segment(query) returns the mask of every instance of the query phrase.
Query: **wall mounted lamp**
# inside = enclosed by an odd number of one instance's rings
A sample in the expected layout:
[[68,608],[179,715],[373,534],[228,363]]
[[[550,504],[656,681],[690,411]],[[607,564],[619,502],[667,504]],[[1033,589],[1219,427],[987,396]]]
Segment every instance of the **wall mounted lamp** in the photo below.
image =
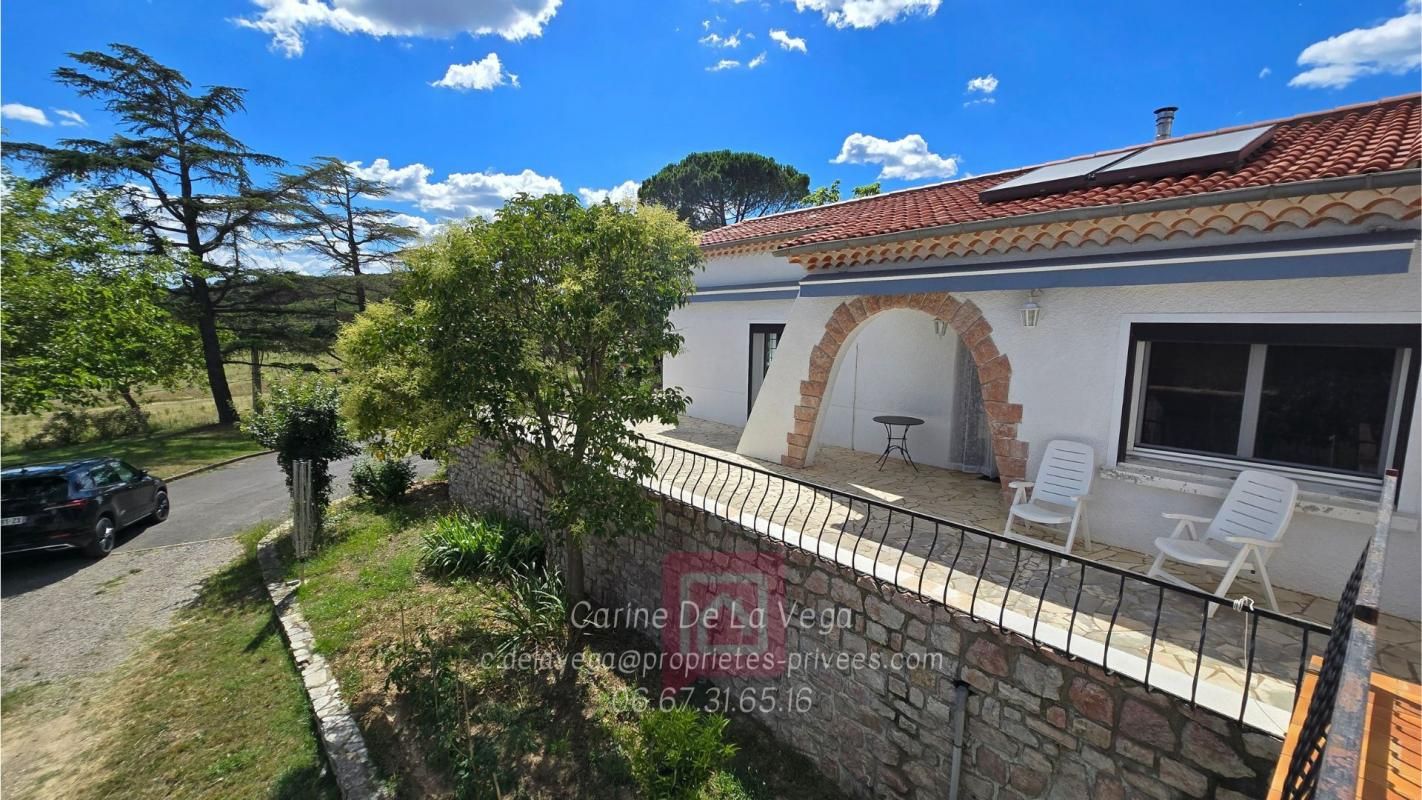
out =
[[1022,306],[1021,311],[1022,323],[1024,327],[1032,328],[1037,326],[1041,313],[1041,307],[1036,301],[1042,292],[1037,289],[1032,289],[1029,293],[1029,297],[1026,303]]

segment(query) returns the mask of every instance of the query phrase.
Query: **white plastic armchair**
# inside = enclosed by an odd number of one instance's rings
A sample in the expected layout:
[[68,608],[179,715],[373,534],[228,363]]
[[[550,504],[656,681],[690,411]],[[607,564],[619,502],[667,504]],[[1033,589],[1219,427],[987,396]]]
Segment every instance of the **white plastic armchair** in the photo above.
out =
[[1067,525],[1064,551],[1071,552],[1079,528],[1088,546],[1091,541],[1086,509],[1090,489],[1096,470],[1094,451],[1089,445],[1065,440],[1049,441],[1034,481],[1013,481],[1008,486],[1015,491],[1004,531],[1004,535],[1012,535],[1015,518],[1045,525]]
[[[1278,605],[1265,565],[1272,552],[1280,547],[1293,513],[1298,487],[1294,481],[1274,474],[1248,469],[1239,474],[1214,519],[1189,514],[1165,513],[1164,518],[1177,521],[1171,536],[1155,539],[1159,553],[1147,574],[1187,586],[1194,586],[1162,569],[1166,560],[1224,570],[1224,575],[1214,593],[1223,599],[1240,571],[1247,567],[1255,574],[1263,587],[1271,609],[1278,612]],[[1202,537],[1195,526],[1208,524]],[[1219,606],[1211,606],[1211,614]]]

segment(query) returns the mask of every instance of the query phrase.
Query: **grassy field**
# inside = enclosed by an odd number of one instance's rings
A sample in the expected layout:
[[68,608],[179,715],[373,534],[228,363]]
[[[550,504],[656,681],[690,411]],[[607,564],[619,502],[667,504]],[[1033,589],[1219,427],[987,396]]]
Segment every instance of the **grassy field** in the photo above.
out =
[[8,750],[17,744],[32,751],[28,759],[10,749],[7,755],[6,797],[27,798],[173,797],[207,800],[256,798],[333,800],[340,795],[323,769],[302,684],[276,627],[255,560],[254,543],[269,525],[243,536],[246,555],[205,582],[196,605],[182,612],[176,624],[108,677],[66,686],[38,685],[6,694],[0,708]]
[[[291,568],[291,576],[303,578],[299,596],[320,650],[331,662],[379,765],[402,797],[554,798],[571,797],[637,798],[629,763],[629,749],[637,738],[638,710],[627,700],[641,690],[657,690],[599,665],[583,667],[572,688],[549,671],[507,669],[478,662],[501,632],[493,612],[508,592],[507,584],[488,578],[438,580],[421,571],[420,537],[448,507],[441,484],[421,490],[404,506],[384,510],[358,502],[331,513],[328,544],[302,566]],[[733,716],[727,737],[740,748],[727,770],[717,773],[702,791],[701,800],[834,800],[842,796],[806,760],[778,745],[764,728],[749,719]],[[417,679],[413,696],[390,686],[392,672],[411,668],[411,645],[419,652],[441,652],[439,667]],[[650,645],[616,634],[584,640],[586,649],[606,653]]]
[[[143,410],[150,415],[150,425],[155,433],[185,430],[217,424],[216,413],[209,388],[204,380],[194,384],[174,389],[155,387],[137,393],[136,398]],[[30,415],[0,415],[0,441],[6,451],[18,450],[26,440],[40,430],[51,413]],[[250,368],[245,365],[227,365],[225,370],[234,401],[240,414],[249,411],[252,405]],[[336,363],[328,358],[315,358],[300,355],[270,354],[268,360],[286,363],[315,363],[326,369]],[[295,373],[269,368],[263,371],[264,386]],[[101,411],[122,407],[121,399],[115,397],[112,403],[90,410]]]
[[249,436],[234,428],[213,426],[147,437],[121,439],[104,442],[96,442],[39,450],[5,450],[0,457],[0,465],[7,467],[97,456],[118,457],[159,477],[167,478],[195,468],[243,455],[259,452],[265,449]]

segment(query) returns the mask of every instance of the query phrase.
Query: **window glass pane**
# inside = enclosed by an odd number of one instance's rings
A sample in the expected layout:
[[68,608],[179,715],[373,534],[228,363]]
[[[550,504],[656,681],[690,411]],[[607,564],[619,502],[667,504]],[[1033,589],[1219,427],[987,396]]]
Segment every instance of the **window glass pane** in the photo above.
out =
[[1236,455],[1250,351],[1249,344],[1166,342],[1151,342],[1138,435],[1139,444],[1227,455]]
[[1260,459],[1379,475],[1387,449],[1383,438],[1396,351],[1390,348],[1307,346],[1269,346],[1267,353],[1254,455]]

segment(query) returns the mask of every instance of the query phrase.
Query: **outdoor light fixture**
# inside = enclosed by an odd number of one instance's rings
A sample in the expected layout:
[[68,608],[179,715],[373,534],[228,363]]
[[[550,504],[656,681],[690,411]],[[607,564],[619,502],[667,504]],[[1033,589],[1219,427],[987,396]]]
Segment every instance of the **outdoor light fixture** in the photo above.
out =
[[1040,295],[1040,290],[1034,288],[1029,294],[1029,299],[1021,309],[1022,323],[1024,327],[1032,328],[1037,326],[1041,312],[1041,308],[1035,299]]
[[935,332],[940,338],[946,336],[949,326],[945,320],[935,318],[934,321]]

